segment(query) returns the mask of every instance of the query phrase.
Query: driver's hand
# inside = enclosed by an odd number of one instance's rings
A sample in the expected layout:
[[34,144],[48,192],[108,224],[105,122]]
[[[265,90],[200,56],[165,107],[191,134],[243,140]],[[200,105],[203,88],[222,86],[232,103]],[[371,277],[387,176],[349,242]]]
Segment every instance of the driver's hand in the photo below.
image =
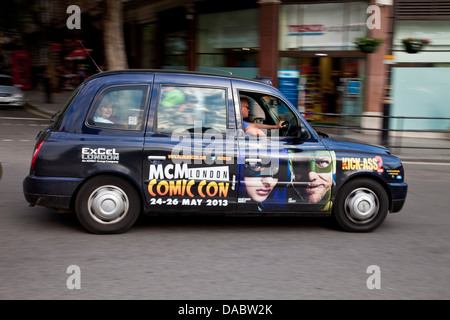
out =
[[280,120],[280,122],[276,125],[276,129],[280,129],[286,127],[287,123],[286,121]]

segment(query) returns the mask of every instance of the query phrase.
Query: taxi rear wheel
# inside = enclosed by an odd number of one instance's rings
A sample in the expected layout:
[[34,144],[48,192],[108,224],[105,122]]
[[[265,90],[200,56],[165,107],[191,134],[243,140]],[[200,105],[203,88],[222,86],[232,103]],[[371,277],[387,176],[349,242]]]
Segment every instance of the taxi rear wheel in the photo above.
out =
[[345,230],[351,232],[369,232],[374,230],[381,225],[387,216],[389,199],[385,189],[377,182],[371,179],[356,179],[345,184],[340,191],[336,199],[333,210],[335,221]]
[[89,231],[93,233],[105,234],[110,233],[122,233],[128,230],[134,224],[138,217],[140,212],[140,198],[134,187],[128,182],[121,178],[114,176],[98,176],[88,181],[83,185],[76,198],[76,202],[75,207],[77,216],[81,224]]

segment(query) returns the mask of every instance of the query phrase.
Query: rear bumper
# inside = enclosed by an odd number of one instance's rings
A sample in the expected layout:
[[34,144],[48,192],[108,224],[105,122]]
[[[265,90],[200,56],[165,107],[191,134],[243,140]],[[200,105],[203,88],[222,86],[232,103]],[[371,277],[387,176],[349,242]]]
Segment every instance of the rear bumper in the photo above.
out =
[[390,183],[389,186],[391,192],[392,198],[392,199],[390,207],[390,212],[397,212],[401,210],[406,200],[408,186],[406,183],[402,182],[403,183]]
[[45,177],[38,177],[28,175],[23,182],[23,191],[25,199],[32,205],[38,205],[50,208],[65,209],[70,209],[73,195],[82,181],[82,179],[75,178]]

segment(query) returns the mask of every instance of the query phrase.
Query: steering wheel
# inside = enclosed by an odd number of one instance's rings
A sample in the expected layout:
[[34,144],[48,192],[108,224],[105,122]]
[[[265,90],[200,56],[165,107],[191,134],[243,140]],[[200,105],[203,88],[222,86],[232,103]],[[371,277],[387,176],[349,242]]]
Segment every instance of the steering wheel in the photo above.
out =
[[[193,128],[195,127],[187,129],[187,131],[191,133],[195,133],[199,131],[198,129],[200,128]],[[201,128],[201,132],[204,133],[209,130],[213,130],[213,128],[209,127],[201,127],[200,130]]]
[[291,127],[291,123],[289,121],[286,121],[282,122],[282,125],[287,125],[279,130],[282,130],[282,136],[284,136],[284,137],[288,135],[288,131],[289,132]]

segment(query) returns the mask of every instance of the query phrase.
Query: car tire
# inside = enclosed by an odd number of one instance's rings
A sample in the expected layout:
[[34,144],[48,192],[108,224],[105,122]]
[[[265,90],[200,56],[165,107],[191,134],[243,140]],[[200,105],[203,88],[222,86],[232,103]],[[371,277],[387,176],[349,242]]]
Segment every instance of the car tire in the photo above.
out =
[[372,179],[360,178],[351,181],[345,184],[340,191],[336,199],[333,209],[333,214],[335,219],[341,228],[349,232],[371,232],[381,225],[387,216],[389,199],[385,189],[377,182]]
[[87,181],[82,187],[78,193],[76,199],[75,210],[80,223],[90,232],[100,234],[109,234],[122,233],[128,230],[136,221],[141,211],[140,198],[134,187],[127,181],[119,177],[102,175],[93,178]]

